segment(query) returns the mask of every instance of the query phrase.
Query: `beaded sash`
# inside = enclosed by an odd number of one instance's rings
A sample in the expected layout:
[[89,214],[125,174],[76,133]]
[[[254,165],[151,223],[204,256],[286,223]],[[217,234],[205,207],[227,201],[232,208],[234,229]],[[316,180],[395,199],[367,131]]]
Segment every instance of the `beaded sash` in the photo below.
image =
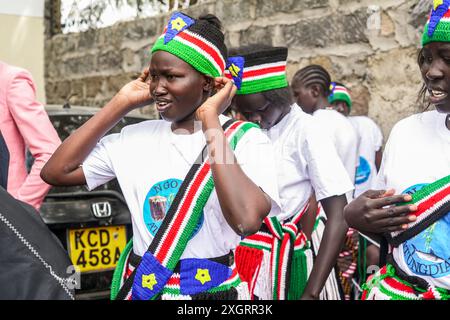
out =
[[418,218],[414,221],[409,223],[407,229],[386,234],[386,238],[391,245],[395,247],[412,238],[424,230],[450,212],[450,175],[449,175],[425,186],[421,189],[413,194],[412,195],[412,201],[401,205],[415,204],[418,208],[413,214]]
[[[174,269],[181,257],[197,225],[207,201],[214,188],[214,183],[210,167],[209,158],[204,156],[205,147],[187,174],[162,223],[148,249],[143,256],[141,262],[124,284],[115,299],[124,299],[132,293],[132,300],[145,300],[154,299],[163,288],[172,275]],[[222,126],[229,141],[230,147],[234,150],[238,142],[248,130],[258,126],[248,122],[230,120]]]

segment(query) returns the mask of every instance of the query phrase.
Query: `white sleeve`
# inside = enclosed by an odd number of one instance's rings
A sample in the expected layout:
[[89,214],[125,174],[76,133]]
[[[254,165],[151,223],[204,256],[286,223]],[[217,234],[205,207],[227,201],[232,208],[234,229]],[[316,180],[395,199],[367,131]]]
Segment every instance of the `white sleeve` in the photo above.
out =
[[260,129],[252,128],[242,137],[235,150],[235,155],[237,160],[245,174],[271,198],[272,202],[272,209],[270,213],[270,216],[278,215],[281,211],[278,188],[276,168],[276,165],[273,147],[269,139]]
[[112,134],[107,136],[100,140],[92,151],[82,164],[82,167],[84,174],[88,190],[92,190],[101,185],[111,180],[116,177],[108,150],[108,146],[118,140],[119,134]]
[[385,158],[386,152],[385,154],[384,152],[383,157],[380,167],[380,171],[379,169],[375,182],[374,187],[374,189],[379,190],[384,190],[386,187],[385,165]]
[[378,151],[379,151],[382,146],[383,142],[383,135],[380,128],[379,127],[375,122],[374,125],[373,131],[374,137],[374,145],[376,153]]
[[354,189],[354,187],[342,162],[337,153],[336,149],[329,136],[322,131],[319,127],[316,121],[310,123],[306,131],[306,137],[304,143],[299,140],[299,146],[305,158],[311,183],[315,191],[317,200],[319,200],[333,196],[344,194]]
[[386,189],[387,182],[386,178],[386,174],[389,170],[391,160],[394,155],[395,149],[396,148],[392,148],[392,145],[395,145],[396,136],[396,132],[397,124],[392,129],[386,144],[383,154],[382,161],[380,166],[380,170],[378,172],[374,186],[374,188],[378,190],[382,190]]

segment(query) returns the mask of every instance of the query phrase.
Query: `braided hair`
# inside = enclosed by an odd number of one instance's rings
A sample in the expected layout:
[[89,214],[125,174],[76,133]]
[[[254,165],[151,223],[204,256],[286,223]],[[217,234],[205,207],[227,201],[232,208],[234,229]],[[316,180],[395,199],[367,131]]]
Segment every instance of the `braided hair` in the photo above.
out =
[[[430,108],[431,104],[431,103],[427,98],[427,92],[428,90],[426,84],[422,81],[422,86],[418,94],[416,102],[422,105],[422,111],[426,111]],[[418,53],[417,59],[417,63],[420,69],[421,68],[422,68],[423,63],[425,62],[425,58],[423,54],[423,47]]]
[[319,86],[324,97],[328,96],[330,92],[331,77],[330,76],[326,69],[319,65],[310,65],[306,67],[297,71],[294,76],[292,80],[292,85],[294,86],[298,84],[308,87],[315,84]]

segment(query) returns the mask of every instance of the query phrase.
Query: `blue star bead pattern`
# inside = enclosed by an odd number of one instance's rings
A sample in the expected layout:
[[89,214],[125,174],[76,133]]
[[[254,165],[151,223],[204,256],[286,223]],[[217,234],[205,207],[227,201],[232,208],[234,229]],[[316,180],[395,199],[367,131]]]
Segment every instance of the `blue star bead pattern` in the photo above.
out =
[[438,24],[447,11],[448,11],[450,3],[450,0],[434,0],[433,6],[428,27],[428,37],[432,37],[435,30]]
[[240,89],[242,84],[245,60],[243,57],[239,56],[235,56],[233,57],[229,57],[226,68],[230,73],[235,84],[238,89]]
[[188,28],[193,24],[195,23],[195,20],[186,15],[183,14],[179,12],[175,12],[171,17],[168,24],[165,36],[164,37],[164,44],[166,44],[172,40],[176,35]]

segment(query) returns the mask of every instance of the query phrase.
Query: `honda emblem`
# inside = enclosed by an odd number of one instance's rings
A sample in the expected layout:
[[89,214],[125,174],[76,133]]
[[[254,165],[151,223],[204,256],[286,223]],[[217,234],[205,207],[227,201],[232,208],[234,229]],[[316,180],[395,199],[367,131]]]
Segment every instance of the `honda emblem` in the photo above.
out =
[[100,203],[96,203],[92,204],[92,209],[93,213],[96,218],[106,218],[111,216],[111,206],[109,202],[98,202]]

